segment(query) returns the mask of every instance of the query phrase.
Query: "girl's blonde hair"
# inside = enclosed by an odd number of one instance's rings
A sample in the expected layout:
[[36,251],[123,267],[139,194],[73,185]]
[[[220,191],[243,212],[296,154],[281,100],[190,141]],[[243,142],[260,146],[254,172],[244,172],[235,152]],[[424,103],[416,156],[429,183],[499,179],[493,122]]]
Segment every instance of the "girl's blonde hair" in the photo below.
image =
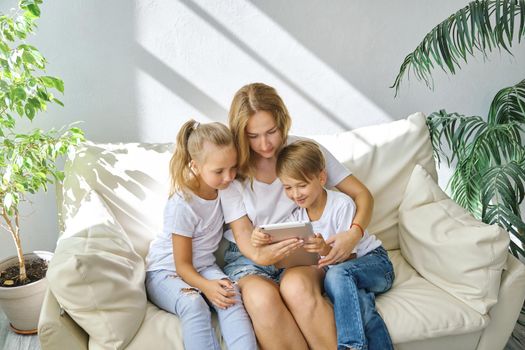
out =
[[314,141],[302,140],[301,141],[297,141],[283,148],[278,155],[276,167],[276,172],[278,177],[285,176],[297,180],[309,182],[316,176],[317,176],[326,168],[324,156],[319,146]]
[[204,161],[206,155],[203,148],[205,141],[209,142],[217,146],[233,146],[233,141],[232,134],[226,126],[217,122],[201,124],[192,119],[183,124],[177,135],[176,142],[176,149],[170,161],[170,174],[171,178],[170,197],[177,192],[181,192],[186,198],[189,191],[195,191],[199,185],[198,181],[195,181],[195,175],[190,167],[191,160]]
[[274,88],[262,83],[253,83],[244,86],[235,94],[229,112],[229,124],[238,152],[238,174],[240,178],[249,178],[252,182],[255,175],[255,168],[254,155],[250,148],[249,140],[246,132],[246,128],[249,118],[259,111],[266,111],[272,114],[275,119],[276,125],[281,134],[283,142],[282,145],[286,144],[287,136],[291,126],[291,119],[287,109],[277,92]]

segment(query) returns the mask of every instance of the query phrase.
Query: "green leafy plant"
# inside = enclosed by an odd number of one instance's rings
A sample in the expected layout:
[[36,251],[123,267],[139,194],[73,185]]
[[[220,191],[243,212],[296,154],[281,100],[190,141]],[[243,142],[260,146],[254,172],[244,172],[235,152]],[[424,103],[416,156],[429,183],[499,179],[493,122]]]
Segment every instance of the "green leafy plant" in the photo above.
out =
[[[455,113],[448,113],[444,110],[432,114],[426,119],[436,157],[440,163],[442,158],[446,160],[449,166],[453,163],[455,168],[450,181],[451,194],[455,201],[470,211],[483,222],[500,225],[513,235],[525,246],[525,224],[521,217],[519,205],[523,200],[525,195],[525,149],[521,135],[525,121],[525,79],[514,86],[503,89],[497,93],[492,103],[486,120],[479,116],[466,116]],[[511,249],[514,254],[525,256],[524,249],[511,240]]]
[[79,128],[73,127],[65,129],[45,131],[38,129],[26,133],[18,132],[17,119],[27,119],[32,121],[39,112],[46,111],[48,104],[63,104],[54,96],[53,92],[63,93],[64,87],[63,81],[55,77],[44,75],[47,62],[38,49],[25,42],[29,35],[34,33],[36,26],[35,20],[39,18],[41,0],[22,0],[10,14],[0,14],[0,210],[4,223],[2,227],[10,233],[16,246],[20,270],[19,281],[22,285],[27,278],[20,236],[20,225],[19,204],[26,199],[25,195],[29,193],[33,194],[42,189],[47,190],[47,185],[63,179],[63,173],[55,166],[57,158],[68,153],[73,153],[76,145],[83,140],[83,132]]
[[486,0],[470,2],[466,7],[461,9],[433,28],[424,38],[414,51],[406,56],[394,83],[391,87],[395,89],[397,95],[404,76],[413,73],[417,79],[424,81],[428,87],[433,87],[432,71],[437,65],[446,73],[455,74],[456,70],[461,68],[461,62],[467,63],[468,56],[474,56],[475,52],[480,52],[485,56],[494,49],[504,50],[511,54],[510,49],[515,38],[520,42],[525,35],[525,0]]
[[[523,202],[525,190],[525,148],[523,142],[523,135],[525,123],[525,79],[515,85],[499,91],[494,98],[486,119],[479,116],[466,116],[442,110],[431,114],[427,119],[437,162],[444,160],[450,165],[455,165],[449,184],[452,198],[486,223],[500,225],[514,236],[510,248],[515,256],[525,256],[523,248],[525,244],[525,224],[521,216],[519,205]],[[509,52],[515,38],[519,43],[525,35],[525,0],[472,1],[432,29],[412,53],[407,55],[392,86],[397,94],[404,76],[411,72],[429,87],[433,88],[432,71],[437,66],[445,72],[454,74],[468,58],[479,51],[485,56],[494,49]]]

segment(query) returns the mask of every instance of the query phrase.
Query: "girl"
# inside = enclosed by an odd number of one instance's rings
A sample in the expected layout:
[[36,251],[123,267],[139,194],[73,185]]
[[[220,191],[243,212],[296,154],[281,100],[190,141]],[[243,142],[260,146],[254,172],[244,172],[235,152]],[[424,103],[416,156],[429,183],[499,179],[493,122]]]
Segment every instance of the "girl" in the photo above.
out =
[[183,125],[177,136],[176,149],[170,163],[170,172],[172,180],[170,194],[164,213],[164,230],[152,241],[147,259],[146,289],[150,300],[159,307],[180,317],[182,324],[182,331],[185,350],[220,349],[211,321],[210,309],[207,300],[217,312],[223,337],[229,349],[256,349],[257,345],[250,320],[242,304],[237,286],[231,282],[216,264],[214,254],[222,237],[224,220],[217,191],[227,188],[236,175],[237,153],[233,144],[232,136],[227,127],[219,123],[200,124],[192,120]]
[[[292,212],[294,205],[286,196],[281,183],[276,175],[276,155],[281,148],[295,138],[287,136],[292,122],[286,107],[274,88],[260,83],[245,85],[235,94],[229,113],[229,123],[239,155],[239,180],[234,181],[229,188],[220,192],[225,219],[233,231],[225,235],[231,242],[225,256],[225,272],[234,280],[239,282],[245,306],[251,318],[260,346],[264,349],[335,349],[337,345],[333,310],[322,295],[322,284],[325,270],[314,267],[296,267],[283,271],[272,265],[304,243],[293,239],[260,247],[252,247],[250,239],[254,227],[262,224],[283,222]],[[367,188],[329,153],[322,149],[327,162],[328,187],[334,186],[354,199],[358,209],[353,222],[364,228],[370,222],[373,200]],[[329,239],[332,249],[328,255],[320,260],[320,267],[346,260],[361,238],[361,232],[355,225]]]

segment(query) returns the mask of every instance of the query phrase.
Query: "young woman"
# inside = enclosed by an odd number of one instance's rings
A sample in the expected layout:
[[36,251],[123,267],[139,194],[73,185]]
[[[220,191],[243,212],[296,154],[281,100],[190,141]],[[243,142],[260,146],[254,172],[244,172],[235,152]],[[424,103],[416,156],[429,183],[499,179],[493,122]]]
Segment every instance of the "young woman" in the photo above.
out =
[[[251,235],[255,227],[265,224],[282,222],[288,217],[295,205],[288,199],[276,174],[277,154],[282,147],[297,138],[288,137],[291,119],[282,100],[272,87],[259,83],[243,86],[234,96],[229,114],[229,123],[238,152],[238,177],[229,188],[220,192],[225,221],[230,224],[232,231],[225,233],[231,244],[225,254],[225,272],[234,280],[239,282],[245,306],[251,318],[260,346],[264,349],[333,349],[337,347],[334,315],[331,307],[322,296],[322,285],[324,270],[317,267],[296,267],[284,271],[272,265],[304,243],[293,239],[256,248],[251,243]],[[327,243],[333,245],[330,253],[318,262],[320,268],[346,260],[361,239],[361,231],[359,227],[366,228],[371,218],[373,199],[367,188],[328,152],[323,149],[328,176],[327,186],[336,188],[352,197],[358,208],[352,226],[330,238]]]
[[218,190],[227,188],[236,176],[237,155],[230,132],[227,127],[219,123],[201,124],[191,120],[183,125],[177,136],[177,146],[170,164],[172,183],[171,193],[164,211],[164,229],[151,243],[147,259],[146,289],[150,300],[159,307],[180,317],[182,324],[183,341],[185,349],[210,349],[221,350],[212,325],[210,309],[207,302],[217,311],[223,337],[229,349],[257,349],[256,341],[250,320],[243,306],[237,285],[233,284],[216,264],[214,254],[223,235],[223,216],[218,195]]

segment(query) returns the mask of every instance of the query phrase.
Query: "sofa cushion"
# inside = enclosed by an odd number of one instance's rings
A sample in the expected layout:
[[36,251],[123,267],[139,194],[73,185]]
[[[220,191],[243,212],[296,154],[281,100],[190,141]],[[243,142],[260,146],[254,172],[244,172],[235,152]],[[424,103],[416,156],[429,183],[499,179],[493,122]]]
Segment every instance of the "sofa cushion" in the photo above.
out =
[[[490,320],[488,315],[482,315],[464,303],[425,279],[406,262],[399,250],[389,251],[389,256],[393,264],[396,277],[392,289],[384,294],[379,295],[376,300],[378,311],[384,319],[394,344],[407,343],[427,339],[478,332],[487,326]],[[479,332],[476,338],[470,339],[474,342],[465,348],[475,349],[479,338]]]
[[144,261],[135,251],[124,231],[105,204],[95,191],[90,191],[81,199],[78,211],[65,222],[66,230],[57,243],[57,247],[47,273],[51,290],[59,303],[71,317],[78,324],[89,334],[89,349],[120,349],[126,347],[139,328],[144,318],[146,307],[146,295],[144,285]]
[[496,303],[500,284],[501,274],[506,262],[509,237],[507,233],[497,225],[488,225],[479,221],[448,197],[420,165],[414,167],[399,210],[399,228],[401,252],[408,262],[426,279],[462,301],[482,314],[487,313],[490,307]]
[[328,149],[340,161],[352,171],[370,190],[375,200],[371,223],[368,228],[369,232],[375,234],[383,243],[386,249],[398,249],[398,210],[404,191],[412,170],[416,164],[421,164],[435,179],[437,177],[428,130],[425,116],[421,113],[416,113],[405,119],[373,126],[365,127],[334,135],[318,136],[311,137]]

